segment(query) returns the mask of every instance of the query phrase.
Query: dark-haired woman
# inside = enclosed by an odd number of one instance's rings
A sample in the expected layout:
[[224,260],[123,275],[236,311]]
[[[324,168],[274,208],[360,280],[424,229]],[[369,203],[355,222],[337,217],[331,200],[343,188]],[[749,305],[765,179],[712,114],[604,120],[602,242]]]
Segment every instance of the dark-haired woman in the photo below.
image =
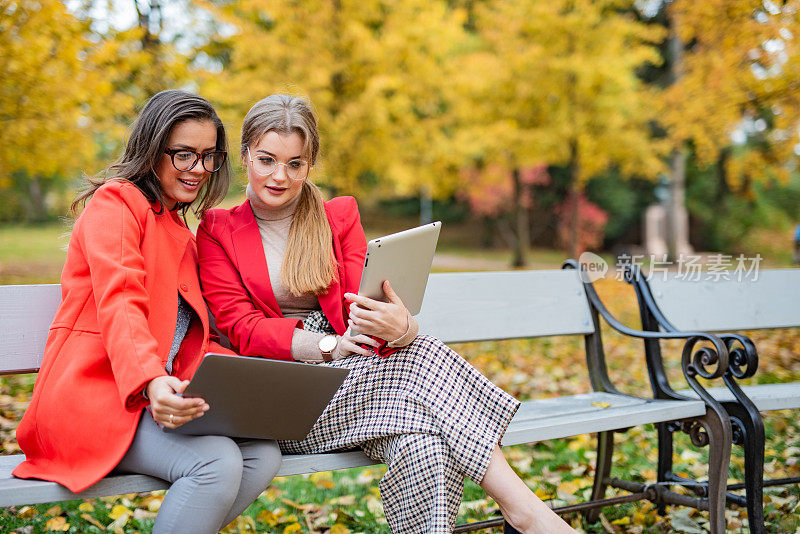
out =
[[[305,440],[280,442],[283,452],[307,454],[357,447],[389,466],[379,485],[390,529],[400,534],[447,533],[453,530],[461,499],[464,477],[471,478],[496,500],[508,522],[522,532],[553,534],[575,532],[539,499],[510,468],[497,444],[520,403],[491,383],[460,356],[436,338],[418,334],[416,322],[385,281],[384,290],[391,302],[379,302],[356,295],[367,245],[354,197],[338,197],[326,202],[308,177],[320,149],[315,115],[303,99],[273,94],[254,105],[243,121],[241,155],[248,174],[247,202],[231,210],[209,210],[197,233],[203,291],[219,327],[240,354],[312,362],[350,369],[349,375]],[[349,335],[352,330],[372,335]]]
[[208,314],[197,276],[197,255],[194,237],[181,217],[192,206],[199,215],[223,198],[229,185],[225,129],[208,101],[187,92],[171,90],[158,93],[149,100],[134,123],[123,156],[74,201],[73,213],[83,201],[86,205],[74,225],[62,278],[62,302],[53,321],[31,403],[16,432],[27,459],[14,470],[15,477],[49,479],[80,493],[113,470],[146,474],[171,482],[154,524],[155,533],[214,533],[238,516],[268,485],[280,466],[280,453],[275,441],[237,440],[221,436],[189,436],[166,432],[201,416],[210,408],[202,399],[180,397],[206,351],[225,351],[209,338]]

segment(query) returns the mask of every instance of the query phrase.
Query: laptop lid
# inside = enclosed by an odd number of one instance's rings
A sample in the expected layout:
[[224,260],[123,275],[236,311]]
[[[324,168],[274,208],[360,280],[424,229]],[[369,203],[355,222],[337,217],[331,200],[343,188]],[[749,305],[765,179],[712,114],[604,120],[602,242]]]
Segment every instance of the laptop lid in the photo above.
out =
[[169,431],[193,435],[223,435],[232,437],[289,440],[301,440],[305,438],[348,374],[350,370],[317,365],[260,358],[209,353],[204,358],[184,393],[183,397],[202,397],[211,407],[203,416]]

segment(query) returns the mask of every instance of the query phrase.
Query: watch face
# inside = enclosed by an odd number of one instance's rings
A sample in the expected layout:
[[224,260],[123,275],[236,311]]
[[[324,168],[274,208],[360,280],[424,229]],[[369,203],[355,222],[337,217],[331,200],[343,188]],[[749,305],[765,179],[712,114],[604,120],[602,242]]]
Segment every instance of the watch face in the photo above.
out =
[[336,336],[329,335],[322,338],[319,342],[319,347],[322,352],[329,353],[335,349],[337,344],[337,340]]

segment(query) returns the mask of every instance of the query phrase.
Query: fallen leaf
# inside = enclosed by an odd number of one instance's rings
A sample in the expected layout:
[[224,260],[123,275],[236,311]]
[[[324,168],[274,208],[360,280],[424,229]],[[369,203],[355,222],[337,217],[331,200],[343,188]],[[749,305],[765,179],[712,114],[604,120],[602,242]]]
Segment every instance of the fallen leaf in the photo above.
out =
[[615,530],[606,517],[601,513],[599,517],[602,525],[605,531],[609,534],[614,534]]
[[128,514],[130,511],[126,506],[119,504],[114,506],[109,514],[108,514],[110,518],[115,520],[119,518],[125,514]]
[[689,517],[693,510],[684,508],[675,511],[670,517],[670,523],[673,528],[677,532],[688,534],[704,534],[707,532],[695,521]]
[[263,510],[255,517],[258,521],[268,525],[269,526],[273,526],[277,525],[278,520],[274,512],[270,510]]
[[381,518],[385,516],[384,511],[382,504],[379,499],[372,496],[366,498],[366,506],[369,511],[373,516]]
[[332,499],[329,502],[331,505],[350,506],[356,505],[356,499],[354,495],[347,495]]
[[132,518],[137,521],[144,520],[153,519],[156,517],[157,513],[144,509],[138,508],[133,511]]
[[311,504],[300,504],[285,498],[280,501],[289,506],[297,509],[303,511],[309,511],[314,509],[315,505]]
[[[130,517],[130,513],[126,511],[127,512],[123,513],[116,518],[115,518],[113,522],[107,526],[107,530],[114,530],[114,531],[118,530],[122,531],[122,527],[126,525]],[[108,517],[111,517],[110,513]],[[122,506],[121,504],[117,506]]]
[[45,513],[45,515],[50,516],[57,516],[61,514],[62,510],[61,506],[57,505],[48,509]]
[[70,525],[64,517],[58,516],[52,518],[47,521],[45,528],[49,531],[69,531]]
[[88,513],[84,513],[80,515],[81,518],[90,523],[96,527],[104,531],[106,527],[95,518],[89,514]]
[[29,506],[25,506],[17,512],[17,516],[24,519],[29,519],[37,515],[38,511],[34,508]]

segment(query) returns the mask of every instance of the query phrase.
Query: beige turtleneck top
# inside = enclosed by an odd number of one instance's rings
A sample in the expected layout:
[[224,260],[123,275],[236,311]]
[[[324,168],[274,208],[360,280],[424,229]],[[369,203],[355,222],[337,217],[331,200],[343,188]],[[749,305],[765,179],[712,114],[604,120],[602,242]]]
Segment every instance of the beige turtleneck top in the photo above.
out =
[[[311,312],[320,309],[318,298],[312,294],[294,296],[281,281],[281,268],[286,249],[289,231],[300,195],[291,200],[284,205],[277,208],[264,204],[252,191],[248,184],[247,196],[258,225],[267,264],[271,286],[278,305],[283,315],[290,318],[306,319]],[[319,341],[325,334],[296,329],[292,338],[291,355],[295,360],[316,362],[323,361],[318,345]],[[418,325],[415,319],[409,315],[409,327],[406,333],[398,339],[391,342],[389,346],[400,347],[410,344],[418,333]],[[332,356],[335,360],[340,357],[338,345]]]

